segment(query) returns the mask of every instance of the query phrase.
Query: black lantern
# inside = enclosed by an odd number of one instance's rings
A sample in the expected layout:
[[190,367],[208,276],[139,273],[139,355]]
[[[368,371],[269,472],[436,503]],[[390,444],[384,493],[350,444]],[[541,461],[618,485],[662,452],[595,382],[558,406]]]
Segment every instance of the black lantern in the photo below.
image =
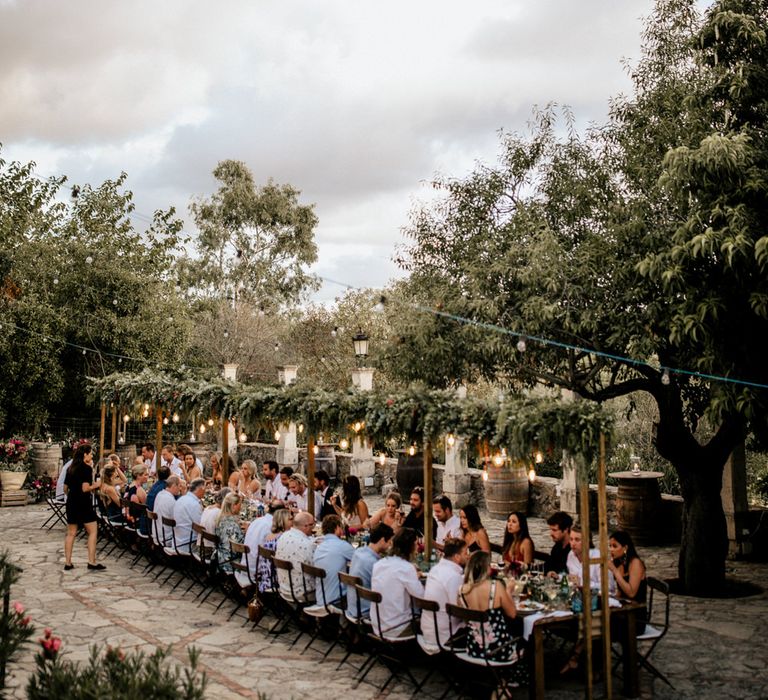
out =
[[356,357],[358,361],[358,365],[362,367],[364,362],[368,355],[369,343],[369,336],[359,329],[358,333],[353,336],[352,340]]

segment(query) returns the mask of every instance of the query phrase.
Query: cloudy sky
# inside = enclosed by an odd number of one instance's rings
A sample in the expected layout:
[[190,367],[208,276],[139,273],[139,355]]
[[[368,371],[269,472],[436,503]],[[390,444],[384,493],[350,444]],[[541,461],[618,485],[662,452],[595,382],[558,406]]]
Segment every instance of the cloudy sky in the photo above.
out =
[[[630,87],[620,60],[639,56],[641,17],[650,13],[651,0],[515,0],[388,2],[337,0],[238,1],[166,0],[101,1],[0,0],[0,139],[5,159],[36,160],[40,175],[66,174],[72,182],[98,182],[126,170],[140,214],[173,205],[186,216],[190,198],[213,192],[212,168],[226,157],[246,161],[259,183],[270,177],[301,189],[303,201],[315,203],[319,218],[317,274],[355,286],[378,286],[399,273],[391,258],[413,204],[430,196],[428,181],[437,172],[461,177],[478,160],[495,161],[499,129],[523,131],[533,105],[570,104],[580,124],[605,118],[609,97]],[[330,300],[342,290],[327,283],[317,298]]]

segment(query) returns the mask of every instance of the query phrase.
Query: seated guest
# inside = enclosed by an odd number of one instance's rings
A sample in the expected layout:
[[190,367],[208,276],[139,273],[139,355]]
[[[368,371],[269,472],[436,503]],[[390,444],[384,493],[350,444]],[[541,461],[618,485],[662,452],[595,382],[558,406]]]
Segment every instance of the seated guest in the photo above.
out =
[[249,459],[242,462],[239,469],[236,469],[231,472],[228,483],[229,488],[243,496],[249,495],[248,488],[252,479],[254,478],[256,470],[256,463]]
[[301,568],[302,563],[312,564],[315,545],[314,539],[311,535],[314,525],[314,518],[312,514],[305,512],[294,514],[293,527],[282,535],[277,544],[275,555],[278,559],[290,561],[293,565],[293,569],[290,575],[285,570],[278,570],[279,593],[284,599],[292,601],[294,596],[299,602],[310,602],[311,597],[314,590],[314,579],[308,578],[306,582],[308,592],[305,592]]
[[303,511],[307,510],[307,480],[303,475],[295,473],[288,478],[288,485],[289,493],[286,499],[288,506],[295,511]]
[[168,467],[172,475],[174,475],[186,480],[184,470],[182,469],[183,463],[174,453],[174,449],[172,445],[165,445],[162,449],[161,454],[162,464]]
[[567,560],[571,549],[570,544],[570,534],[573,523],[573,519],[568,513],[561,511],[557,511],[546,520],[550,530],[550,535],[554,543],[551,550],[549,557],[545,563],[545,572],[558,574],[567,571]]
[[478,510],[474,505],[468,505],[460,510],[460,520],[462,533],[462,537],[467,545],[470,554],[478,551],[491,552],[490,543],[486,530],[482,524]]
[[479,549],[470,556],[465,569],[464,582],[460,590],[459,604],[471,610],[489,612],[488,621],[483,631],[478,623],[470,624],[467,636],[467,651],[470,656],[477,658],[489,658],[495,661],[509,661],[517,656],[517,639],[522,631],[522,625],[518,623],[513,625],[511,621],[516,617],[517,613],[513,600],[503,584],[490,577],[491,554]]
[[327,515],[335,514],[335,510],[331,501],[333,493],[330,487],[330,478],[328,474],[325,470],[319,470],[315,472],[314,480],[315,500],[315,519],[322,520]]
[[[359,547],[354,553],[350,565],[349,574],[360,578],[364,587],[370,589],[373,568],[376,563],[389,549],[395,533],[391,527],[383,523],[380,523],[371,528],[368,547]],[[347,599],[347,608],[354,616],[358,615],[357,605],[358,601],[354,589],[349,588],[346,593]],[[360,599],[360,613],[362,617],[369,617],[370,601]]]
[[362,496],[361,488],[359,478],[353,475],[348,475],[342,482],[342,497],[340,502],[338,497],[334,495],[331,499],[337,515],[341,517],[346,527],[352,527],[361,528],[368,519],[369,515],[368,507]]
[[370,612],[374,631],[377,635],[380,629],[384,637],[394,638],[407,636],[413,634],[411,596],[423,597],[424,589],[419,580],[416,567],[410,562],[416,550],[417,534],[412,528],[403,527],[392,540],[392,556],[382,558],[374,565],[371,580],[371,590],[382,594],[382,603],[372,606]]
[[509,564],[515,562],[527,565],[532,563],[534,558],[534,545],[528,530],[527,518],[523,512],[511,512],[507,519],[502,549],[503,560]]
[[[265,548],[275,552],[280,538],[285,532],[293,527],[293,513],[283,507],[278,507],[270,517],[271,529],[260,544]],[[258,581],[258,591],[263,592],[272,591],[274,587],[274,572],[272,562],[266,558],[254,556],[254,549],[251,547],[251,556],[249,560],[249,565],[256,566],[255,562],[258,558],[258,568],[253,578]],[[246,544],[248,544],[248,538],[246,534]],[[255,554],[258,555],[258,549]]]
[[102,473],[102,482],[99,493],[107,518],[114,523],[119,524],[124,522],[120,496],[115,487],[115,480],[117,476],[117,469],[111,462],[107,461]]
[[364,527],[373,529],[380,523],[389,526],[396,533],[402,527],[405,517],[401,509],[401,498],[398,492],[392,491],[386,496],[385,506],[372,516],[364,523]]
[[[630,535],[624,531],[615,531],[610,535],[609,544],[611,559],[608,564],[609,571],[613,574],[616,586],[616,593],[619,597],[639,603],[645,604],[647,591],[646,568],[636,550]],[[638,634],[643,633],[638,628]]]
[[280,476],[278,463],[272,460],[263,463],[263,468],[262,472],[264,480],[264,484],[265,492],[264,499],[266,503],[278,502],[283,503],[288,493],[287,486],[283,486]]
[[116,453],[112,453],[107,456],[107,458],[116,468],[116,473],[113,481],[116,486],[127,484],[128,480],[122,468],[122,463],[120,457]]
[[134,503],[146,504],[147,498],[147,493],[144,487],[148,480],[148,472],[145,465],[142,463],[134,466],[131,469],[132,483],[126,491],[126,497]]
[[242,503],[242,499],[238,493],[230,492],[223,500],[216,524],[216,535],[219,539],[219,544],[217,554],[219,568],[226,573],[231,574],[233,570],[231,563],[233,557],[230,544],[230,539],[240,543],[244,542],[244,537],[239,518]]
[[438,550],[442,550],[445,540],[449,538],[462,538],[460,518],[452,513],[452,502],[447,496],[443,495],[433,499],[433,513],[436,523],[436,530],[434,542]]
[[62,467],[57,479],[56,488],[55,500],[59,502],[66,502],[67,495],[64,487],[67,473],[74,459],[69,459]]
[[209,466],[206,470],[206,477],[210,478],[215,487],[221,487],[223,482],[223,478],[222,459],[220,455],[212,451],[209,458]]
[[174,508],[174,519],[176,523],[175,533],[176,545],[179,551],[185,553],[191,553],[191,547],[194,536],[192,529],[192,523],[199,524],[203,513],[202,499],[205,492],[205,479],[197,478],[190,483],[187,493],[176,501]]
[[166,488],[167,484],[167,479],[171,476],[170,471],[171,470],[162,465],[157,472],[157,480],[151,487],[147,494],[146,503],[148,510],[154,510],[154,503],[157,496],[160,492]]
[[[583,579],[583,541],[581,525],[577,523],[572,526],[570,532],[570,544],[571,550],[568,555],[567,562],[567,569],[569,576],[581,586]],[[590,588],[600,589],[601,585],[600,568],[599,564],[592,564],[589,566],[590,576]],[[593,548],[593,544],[590,540],[589,545],[590,548],[587,555],[590,558],[598,558],[600,554],[599,550]]]
[[179,498],[181,491],[181,481],[178,476],[172,475],[167,478],[165,486],[156,496],[154,504],[154,512],[158,516],[157,525],[157,529],[152,534],[156,543],[169,548],[173,547],[172,529],[165,526],[162,521],[163,517],[173,520],[176,499]]
[[[221,508],[222,501],[230,491],[226,486],[215,493],[213,503],[204,509],[200,519],[200,524],[210,535],[215,535],[216,524]],[[197,542],[198,547],[202,546],[202,542],[199,536]]]
[[152,476],[156,475],[157,468],[156,449],[154,443],[147,442],[142,445],[141,450],[141,455],[144,460],[145,467],[147,466],[149,475]]
[[[406,527],[415,530],[419,538],[423,537],[424,533],[424,489],[418,485],[411,491],[409,503],[410,505],[410,510],[403,523],[402,527]],[[437,526],[433,518],[433,539],[435,538],[437,530]]]
[[[436,614],[439,637],[436,638],[434,621],[430,612],[422,612],[421,629],[424,643],[422,647],[428,654],[436,653],[441,645],[446,645],[450,637],[451,627],[445,608],[446,603],[456,604],[464,578],[464,570],[468,557],[466,543],[460,538],[449,538],[444,541],[443,557],[429,572],[422,597],[440,604],[441,610]],[[453,626],[454,638],[461,627],[462,623],[454,619]]]
[[283,504],[287,506],[287,499],[290,492],[289,489],[289,478],[293,475],[294,471],[292,467],[285,466],[281,468],[279,472],[279,479],[281,486],[283,490]]
[[183,468],[189,482],[191,482],[196,479],[203,478],[203,472],[202,467],[198,465],[198,461],[194,453],[190,451],[183,454]]
[[[321,587],[319,581],[315,581],[315,589],[318,603],[327,605],[338,604],[343,592],[340,587],[338,572],[346,572],[355,550],[351,544],[343,539],[345,531],[343,523],[340,517],[334,514],[326,516],[322,522],[322,528],[323,538],[315,550],[313,560],[313,565],[326,571],[326,576]],[[324,592],[325,599],[318,595],[318,591]]]

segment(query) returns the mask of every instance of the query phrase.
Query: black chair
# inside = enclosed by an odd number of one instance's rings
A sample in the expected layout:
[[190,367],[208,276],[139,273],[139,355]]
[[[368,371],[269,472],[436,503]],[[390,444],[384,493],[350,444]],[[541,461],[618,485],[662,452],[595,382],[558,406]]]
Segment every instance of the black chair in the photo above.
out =
[[446,611],[449,616],[449,622],[451,637],[454,637],[453,626],[453,619],[461,620],[468,627],[472,626],[480,630],[481,636],[480,644],[485,653],[479,657],[473,656],[465,649],[450,647],[451,653],[456,660],[475,669],[484,668],[494,680],[488,684],[496,692],[497,696],[511,698],[512,694],[507,673],[518,663],[523,663],[517,654],[517,639],[513,639],[508,643],[515,646],[513,657],[507,661],[493,659],[499,652],[489,653],[485,635],[486,627],[489,620],[489,611],[477,611],[451,604],[446,604]]
[[387,636],[381,622],[380,609],[382,594],[358,585],[355,589],[356,594],[359,598],[370,602],[372,611],[376,613],[371,615],[372,628],[367,632],[367,637],[372,643],[375,653],[373,660],[358,679],[357,684],[363,681],[378,661],[389,671],[389,677],[378,690],[381,694],[393,680],[397,682],[404,679],[411,683],[415,689],[419,687],[419,683],[410,670],[408,663],[416,638],[413,632],[407,633],[397,637]]
[[[325,595],[325,580],[327,575],[324,569],[302,562],[301,566],[305,597],[307,599],[313,592],[320,602],[303,607],[303,614],[310,617],[315,624],[309,640],[304,649],[305,652],[310,648],[312,643],[321,634],[322,624],[331,621],[337,622],[343,611],[337,604],[339,601],[328,602]],[[325,660],[338,642],[340,636],[336,635],[334,640],[324,654],[321,662]],[[316,586],[310,589],[306,582],[308,577],[315,578]],[[320,596],[317,595],[316,585],[320,585]]]
[[[259,595],[261,600],[276,620],[268,629],[268,633],[275,635],[285,631],[282,623],[287,614],[286,606],[279,594],[279,588],[277,580],[277,572],[274,563],[274,550],[259,544],[256,568],[259,585]],[[262,582],[263,573],[260,565],[262,560],[269,562],[267,579]]]
[[[351,575],[345,572],[338,572],[339,583],[346,587],[347,595],[343,602],[343,613],[348,625],[347,629],[356,632],[356,636],[348,633],[346,654],[338,664],[337,669],[338,671],[355,651],[355,646],[367,639],[367,634],[370,628],[370,619],[363,616],[359,598],[354,598],[355,604],[350,606],[349,592],[354,590],[356,585],[362,586],[363,582],[360,577]],[[370,656],[366,656],[365,663],[355,671],[361,672],[370,659]]]
[[66,528],[67,523],[65,510],[66,502],[66,497],[62,500],[56,499],[54,491],[48,491],[44,497],[50,513],[48,517],[42,525],[40,529],[47,528],[49,530],[59,523],[63,524]]
[[[301,600],[298,595],[294,587],[293,577],[292,573],[294,569],[293,563],[291,561],[280,559],[274,555],[273,562],[278,574],[278,581],[281,571],[287,576],[289,584],[289,596],[285,595],[278,585],[278,597],[283,602],[283,606],[288,622],[293,622],[299,633],[290,645],[291,649],[298,641],[304,633],[301,614],[304,607],[311,605],[314,601]],[[284,627],[281,631],[285,631]]]
[[[638,665],[648,671],[674,689],[674,687],[667,677],[650,662],[649,658],[658,644],[667,634],[670,624],[670,588],[668,583],[655,577],[648,576],[646,582],[648,591],[647,608],[648,621],[643,632],[636,637],[638,648]],[[618,659],[614,666],[614,672],[616,672],[624,658],[619,652]],[[663,606],[657,605],[656,596],[663,596]]]
[[[233,569],[233,578],[236,587],[234,593],[236,600],[236,606],[230,614],[228,619],[231,619],[244,605],[247,606],[250,594],[256,589],[257,584],[252,576],[249,564],[250,547],[234,540],[230,539],[230,547],[233,557],[230,563]],[[246,616],[244,625],[248,623],[248,617]]]
[[[418,685],[413,694],[413,698],[418,694],[435,673],[439,673],[448,685],[446,693],[458,686],[447,673],[447,666],[445,662],[450,654],[450,649],[443,645],[443,641],[449,641],[441,639],[438,621],[438,615],[441,606],[435,601],[422,598],[411,595],[414,629],[418,630],[416,637],[417,642],[428,661],[428,672]],[[427,624],[434,632],[435,644],[425,639],[423,631]]]

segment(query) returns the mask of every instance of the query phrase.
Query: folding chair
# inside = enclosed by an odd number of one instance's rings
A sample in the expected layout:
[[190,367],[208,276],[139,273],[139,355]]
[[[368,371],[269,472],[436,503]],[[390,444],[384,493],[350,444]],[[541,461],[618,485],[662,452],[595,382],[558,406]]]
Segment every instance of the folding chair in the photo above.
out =
[[203,527],[198,524],[193,524],[193,530],[200,536],[200,543],[197,550],[193,550],[192,556],[202,575],[201,578],[203,589],[198,596],[203,595],[201,604],[205,602],[208,598],[217,588],[219,584],[219,577],[217,561],[217,556],[219,544],[219,537],[206,531]]
[[284,571],[289,580],[290,597],[286,597],[278,586],[278,595],[284,604],[284,609],[290,622],[292,621],[299,631],[298,635],[289,646],[290,649],[295,645],[304,633],[302,626],[302,622],[301,615],[303,608],[312,603],[312,601],[302,601],[298,597],[294,587],[292,572],[294,567],[292,562],[287,560],[282,560],[275,556],[273,562],[277,571]]
[[[435,673],[439,673],[448,684],[447,693],[458,685],[449,676],[443,668],[444,663],[450,654],[450,649],[443,645],[443,640],[441,640],[437,614],[440,610],[440,605],[435,601],[422,598],[411,595],[411,599],[414,629],[418,630],[416,637],[417,643],[429,661],[428,666],[428,672],[414,690],[412,697],[416,696]],[[436,644],[426,640],[422,633],[425,625],[432,625]]]
[[[257,588],[257,582],[253,579],[249,565],[250,547],[234,540],[230,540],[230,548],[233,555],[233,559],[230,563],[234,572],[233,577],[234,581],[240,590],[235,592],[237,604],[227,619],[231,619],[244,604],[247,605],[248,593]],[[248,618],[246,614],[246,619],[244,624],[248,624]],[[242,601],[245,597],[245,603]],[[245,560],[243,564],[241,560]]]
[[[328,602],[325,595],[325,587],[326,571],[321,568],[302,562],[301,566],[305,597],[308,598],[312,592],[307,585],[307,578],[312,577],[320,587],[320,602],[303,608],[303,613],[313,619],[315,624],[311,637],[303,651],[307,651],[313,642],[320,634],[323,621],[338,620],[343,611],[334,603],[339,601]],[[336,635],[335,639],[324,654],[321,662],[325,660],[338,642],[340,636]],[[315,596],[317,597],[316,587]]]
[[381,623],[380,606],[382,599],[381,593],[376,592],[359,585],[354,588],[358,598],[369,601],[376,614],[371,616],[372,629],[367,632],[367,638],[373,643],[374,649],[377,653],[373,656],[374,662],[369,664],[362,675],[358,678],[357,685],[364,680],[377,661],[381,662],[389,672],[389,677],[378,690],[381,694],[393,680],[397,683],[403,676],[416,688],[420,684],[408,668],[407,660],[402,657],[408,650],[412,648],[416,638],[412,632],[399,637],[389,637],[385,635]]
[[45,495],[45,500],[50,512],[49,516],[41,526],[40,529],[46,528],[50,530],[58,523],[64,524],[65,528],[67,524],[65,511],[66,499],[58,500],[53,492],[48,491]]
[[[649,658],[658,644],[667,633],[669,628],[670,606],[670,588],[668,583],[655,577],[648,576],[646,580],[648,595],[647,607],[648,621],[642,634],[637,634],[638,652],[638,665],[648,671],[674,689],[674,687],[667,677],[650,662]],[[664,597],[663,609],[659,611],[659,605],[654,605],[656,594]],[[618,669],[623,659],[622,653],[617,653],[618,658],[614,666],[615,673]],[[645,651],[641,651],[641,646],[647,644]]]
[[[360,603],[359,598],[355,597],[355,605],[351,607],[349,603],[349,591],[354,590],[355,586],[362,586],[363,582],[361,578],[344,572],[338,572],[340,584],[346,587],[347,591],[346,599],[343,602],[343,613],[346,620],[350,625],[350,628],[356,631],[359,639],[355,641],[349,634],[347,642],[347,653],[339,663],[336,669],[338,671],[354,652],[354,646],[356,641],[360,642],[367,639],[367,635],[370,628],[370,619],[367,619],[363,616]],[[370,655],[361,667],[356,669],[359,674],[370,659]]]
[[[268,634],[278,634],[284,631],[282,623],[286,616],[286,606],[279,594],[276,569],[274,562],[274,550],[259,544],[256,566],[259,594],[262,601],[276,620],[268,630]],[[269,562],[267,580],[262,582],[263,575],[261,561]]]
[[[497,698],[501,692],[501,697],[512,698],[512,693],[506,673],[515,665],[523,662],[515,653],[515,658],[508,661],[494,660],[493,654],[487,653],[488,645],[485,634],[489,616],[489,611],[477,611],[451,604],[446,604],[446,611],[449,616],[449,622],[451,637],[453,637],[453,619],[461,620],[469,627],[481,630],[481,648],[486,652],[480,657],[471,656],[466,649],[459,649],[451,647],[451,653],[455,659],[476,669],[483,668],[487,670],[493,678],[492,689],[496,691]],[[512,639],[509,644],[517,644],[517,639]]]

